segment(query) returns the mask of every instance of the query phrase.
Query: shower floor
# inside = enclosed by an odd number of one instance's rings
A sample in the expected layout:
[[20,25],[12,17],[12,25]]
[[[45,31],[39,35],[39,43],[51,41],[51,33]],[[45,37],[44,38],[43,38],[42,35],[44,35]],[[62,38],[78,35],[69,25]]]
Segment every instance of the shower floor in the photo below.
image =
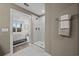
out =
[[44,41],[38,41],[34,43],[36,45],[42,48],[45,48],[45,44]]

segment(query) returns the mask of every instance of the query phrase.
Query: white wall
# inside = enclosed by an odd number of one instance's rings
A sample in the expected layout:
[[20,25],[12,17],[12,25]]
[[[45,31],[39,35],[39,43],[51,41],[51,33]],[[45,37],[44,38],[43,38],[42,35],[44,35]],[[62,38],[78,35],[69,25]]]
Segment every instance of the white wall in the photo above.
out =
[[[33,32],[33,41],[32,39],[33,43],[39,41],[40,39],[40,29],[39,31],[34,29],[37,27],[40,27],[39,19],[40,18],[34,15],[32,15],[32,22],[33,26],[32,24]],[[38,20],[35,19],[38,18]]]
[[[33,26],[32,24],[33,28],[33,43],[39,41],[44,41],[45,35],[45,16],[39,17],[38,17],[34,15],[32,15],[32,22]],[[36,29],[34,29],[39,27],[41,29],[37,30]],[[35,19],[38,18],[38,20]]]
[[40,34],[41,38],[40,36],[41,39],[39,40],[44,41],[45,37],[45,16],[41,16],[43,17],[40,17]]

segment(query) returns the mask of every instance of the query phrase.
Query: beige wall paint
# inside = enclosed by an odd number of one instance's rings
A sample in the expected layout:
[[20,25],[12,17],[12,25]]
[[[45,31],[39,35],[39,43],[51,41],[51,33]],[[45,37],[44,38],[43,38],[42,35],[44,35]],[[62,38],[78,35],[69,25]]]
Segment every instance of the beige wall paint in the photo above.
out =
[[[10,24],[10,14],[8,4],[7,5],[5,4],[0,4],[0,28],[6,28],[10,29],[10,25],[9,22]],[[4,33],[0,32],[0,51],[1,51],[0,55],[4,55],[2,54],[6,53],[10,51],[10,41],[9,43],[10,39],[10,31],[9,33],[10,30],[8,32]]]
[[78,8],[78,6],[79,4],[58,4],[53,3],[49,4],[46,4],[46,17],[45,20],[46,18],[45,32],[46,30],[45,35],[45,42],[46,46],[45,44],[46,50],[47,51],[51,54],[54,55],[79,55],[78,53],[79,53],[78,49],[79,51],[78,47],[79,48],[78,46],[79,44],[78,45],[79,41],[78,39],[79,29],[78,31],[79,27],[78,24],[79,26],[78,22],[79,24],[79,20],[77,16],[73,16],[72,21],[72,34],[70,38],[60,36],[59,34],[58,36],[58,22],[56,22],[56,19],[60,16],[64,14],[68,14],[75,15],[79,13]]
[[0,32],[0,55],[2,55],[6,54],[10,52],[10,8],[12,8],[20,11],[30,15],[33,14],[31,12],[27,11],[24,9],[16,5],[7,3],[0,3],[0,28],[8,28],[9,30],[9,31],[4,33]]

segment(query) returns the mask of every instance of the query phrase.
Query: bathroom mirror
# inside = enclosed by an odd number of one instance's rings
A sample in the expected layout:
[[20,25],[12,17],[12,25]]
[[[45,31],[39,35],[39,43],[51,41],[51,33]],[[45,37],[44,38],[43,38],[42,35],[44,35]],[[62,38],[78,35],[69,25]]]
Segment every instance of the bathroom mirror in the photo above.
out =
[[21,32],[22,30],[22,22],[19,21],[15,22],[14,20],[13,25],[13,32]]

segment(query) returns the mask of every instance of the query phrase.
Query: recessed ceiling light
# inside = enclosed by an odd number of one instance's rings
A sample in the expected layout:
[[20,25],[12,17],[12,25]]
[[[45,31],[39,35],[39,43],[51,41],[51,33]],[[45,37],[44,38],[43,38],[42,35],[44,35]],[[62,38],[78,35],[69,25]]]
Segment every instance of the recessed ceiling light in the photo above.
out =
[[29,6],[29,4],[25,3],[24,4],[25,6]]
[[45,12],[45,10],[42,10],[43,15]]

